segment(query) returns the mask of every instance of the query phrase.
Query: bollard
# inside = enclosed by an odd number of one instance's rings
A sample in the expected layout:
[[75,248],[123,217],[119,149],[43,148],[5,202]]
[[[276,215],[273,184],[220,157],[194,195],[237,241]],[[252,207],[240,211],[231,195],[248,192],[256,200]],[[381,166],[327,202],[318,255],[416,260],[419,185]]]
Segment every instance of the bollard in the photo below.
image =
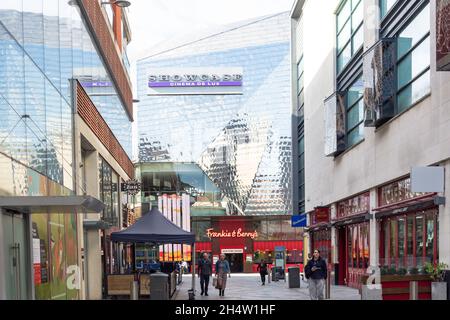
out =
[[330,272],[331,271],[327,270],[326,288],[325,297],[325,299],[330,299],[331,293],[331,287]]
[[132,281],[130,284],[130,300],[139,300],[139,282],[137,281]]
[[418,281],[411,281],[410,284],[410,300],[420,300],[418,299],[419,295],[419,290]]

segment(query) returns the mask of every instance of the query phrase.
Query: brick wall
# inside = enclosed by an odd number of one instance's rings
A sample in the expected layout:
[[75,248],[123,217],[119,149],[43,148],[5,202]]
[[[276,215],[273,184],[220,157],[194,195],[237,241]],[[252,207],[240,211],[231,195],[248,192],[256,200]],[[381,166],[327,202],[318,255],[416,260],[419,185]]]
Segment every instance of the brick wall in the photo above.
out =
[[98,39],[100,53],[101,53],[111,74],[112,79],[115,84],[123,102],[126,107],[126,110],[130,119],[133,119],[133,102],[131,86],[130,86],[124,66],[122,65],[121,58],[116,49],[115,44],[109,29],[108,23],[104,18],[99,2],[96,0],[79,0],[81,11],[85,17],[86,21],[90,24],[91,30],[96,38]]
[[80,116],[85,122],[96,136],[131,179],[134,177],[134,168],[133,164],[122,147],[105,121],[98,111],[81,85],[77,81],[77,111]]

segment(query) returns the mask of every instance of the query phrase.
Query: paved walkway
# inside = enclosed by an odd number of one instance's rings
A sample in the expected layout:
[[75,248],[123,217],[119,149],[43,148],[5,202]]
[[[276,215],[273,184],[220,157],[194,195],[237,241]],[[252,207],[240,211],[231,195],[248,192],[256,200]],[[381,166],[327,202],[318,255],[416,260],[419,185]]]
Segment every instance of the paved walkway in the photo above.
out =
[[[301,288],[295,288],[289,289],[287,281],[281,280],[277,282],[266,283],[266,285],[262,286],[259,274],[233,274],[228,279],[224,297],[219,297],[219,291],[212,287],[212,281],[210,281],[209,292],[207,297],[200,295],[200,289],[199,278],[196,276],[196,300],[310,300],[306,282],[301,281]],[[331,291],[331,300],[361,300],[358,290],[342,286],[332,286]],[[172,299],[176,300],[189,300],[188,291],[191,287],[191,275],[183,275],[183,281]]]

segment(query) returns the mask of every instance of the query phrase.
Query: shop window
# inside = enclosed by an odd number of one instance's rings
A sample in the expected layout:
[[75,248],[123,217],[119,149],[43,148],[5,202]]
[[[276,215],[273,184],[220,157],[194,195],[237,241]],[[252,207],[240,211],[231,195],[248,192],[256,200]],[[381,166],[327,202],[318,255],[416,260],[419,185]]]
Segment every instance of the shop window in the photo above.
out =
[[384,230],[383,228],[384,234],[384,261],[382,261],[382,264],[385,265],[385,266],[390,264],[389,257],[389,244],[390,234],[389,230],[390,226],[390,222],[391,221],[387,220],[384,225]]
[[435,216],[431,213],[427,213],[426,218],[426,239],[425,243],[426,251],[425,257],[426,255],[426,262],[433,262],[434,251],[435,225]]
[[351,268],[353,265],[353,247],[352,243],[353,235],[353,229],[349,227],[348,229],[347,227],[347,254],[348,252],[347,261],[347,266]]
[[404,266],[405,250],[405,219],[401,217],[398,221],[398,265],[402,267]]
[[397,247],[397,241],[396,237],[397,225],[397,221],[395,220],[391,220],[390,223],[390,253],[389,251],[390,261],[391,265],[395,265],[396,261],[397,253],[396,251]]
[[353,262],[352,266],[353,268],[357,268],[358,266],[359,252],[358,247],[359,249],[358,242],[358,230],[356,226],[353,228],[352,237],[353,235],[352,242],[352,258]]
[[410,268],[414,266],[414,247],[413,249],[414,243],[413,235],[414,225],[414,217],[410,216],[407,219],[407,267]]
[[424,229],[423,225],[424,223],[424,219],[423,215],[420,215],[416,217],[416,226],[415,230],[416,236],[416,265],[419,266],[423,266],[423,262],[424,244],[423,233]]
[[339,74],[345,67],[360,48],[362,47],[364,39],[363,34],[363,20],[364,16],[363,5],[363,1],[359,0],[347,0],[343,2],[337,15],[337,73]]

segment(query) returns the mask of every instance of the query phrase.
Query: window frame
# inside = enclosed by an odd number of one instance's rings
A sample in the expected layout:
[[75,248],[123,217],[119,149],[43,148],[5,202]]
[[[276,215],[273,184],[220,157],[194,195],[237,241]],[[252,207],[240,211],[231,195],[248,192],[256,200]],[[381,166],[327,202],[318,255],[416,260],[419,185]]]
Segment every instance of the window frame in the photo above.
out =
[[364,135],[361,139],[354,143],[350,143],[349,140],[350,133],[351,133],[356,130],[362,125],[364,125],[364,116],[363,118],[359,120],[359,122],[352,127],[350,129],[349,124],[349,113],[354,109],[359,107],[359,105],[364,98],[364,97],[363,93],[352,105],[348,106],[349,100],[349,96],[348,94],[351,87],[356,83],[363,80],[363,73],[359,72],[355,79],[349,86],[346,90],[346,99],[345,97],[346,109],[345,121],[346,127],[346,149],[349,149],[363,140],[364,140]]
[[[356,11],[360,10],[360,6],[364,7],[364,0],[345,0],[340,4],[339,8],[336,13],[336,74],[338,75],[342,73],[350,63],[351,61],[356,55],[360,48],[364,47],[364,34],[363,37],[363,42],[361,46],[357,48],[354,47],[354,38],[359,32],[363,32],[364,18],[362,20],[353,31],[353,17]],[[350,13],[348,17],[342,25],[342,29],[339,29],[339,15],[347,3],[350,2]],[[340,41],[339,43],[339,37],[344,30],[347,24],[349,24],[350,30],[350,36],[347,40],[341,47],[339,50]],[[347,49],[350,44],[350,58],[348,62],[342,65],[339,70],[339,58]],[[353,6],[353,2],[357,3]]]

